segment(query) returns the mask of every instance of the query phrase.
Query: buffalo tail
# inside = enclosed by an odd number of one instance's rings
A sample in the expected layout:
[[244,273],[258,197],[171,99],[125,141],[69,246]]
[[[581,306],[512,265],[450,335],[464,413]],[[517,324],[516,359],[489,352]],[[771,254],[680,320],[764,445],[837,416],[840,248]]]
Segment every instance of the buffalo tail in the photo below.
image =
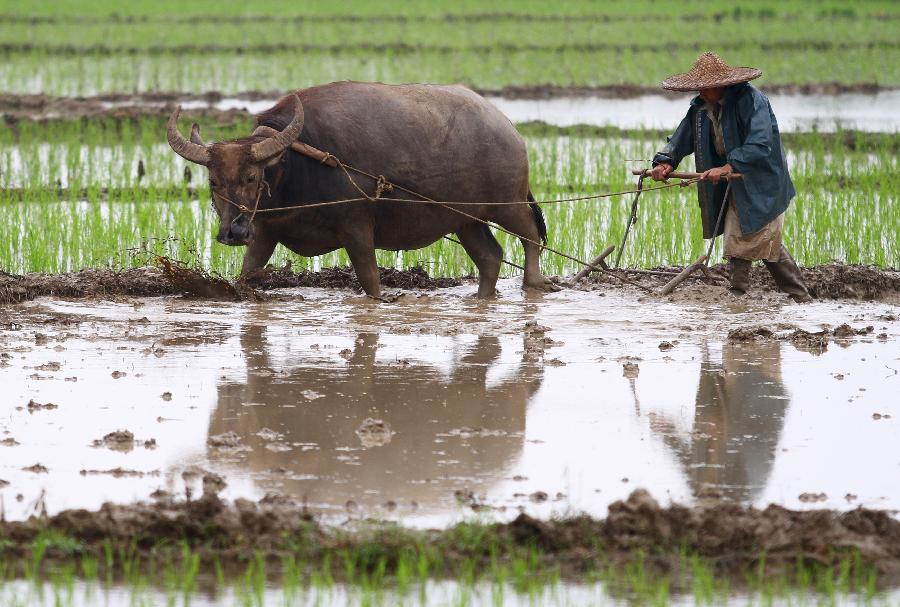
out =
[[543,243],[546,244],[547,240],[547,227],[543,213],[539,205],[535,203],[535,199],[529,188],[527,195],[527,199],[531,204],[529,205],[531,209],[538,228],[539,234]]

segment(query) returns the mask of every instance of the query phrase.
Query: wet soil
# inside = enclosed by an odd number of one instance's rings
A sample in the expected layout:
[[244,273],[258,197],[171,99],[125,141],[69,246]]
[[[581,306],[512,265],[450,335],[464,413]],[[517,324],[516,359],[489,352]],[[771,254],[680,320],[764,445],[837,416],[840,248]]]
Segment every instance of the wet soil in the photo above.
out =
[[[804,281],[811,295],[818,300],[845,299],[895,303],[900,301],[900,271],[861,265],[831,263],[803,269]],[[727,294],[724,283],[710,284],[699,273],[679,286],[670,298],[679,301],[711,302]],[[756,265],[751,269],[751,290],[745,298],[754,299],[762,296],[781,295],[768,270],[764,266]],[[672,275],[627,274],[630,279],[647,288],[657,290],[670,279]],[[594,274],[580,288],[589,288],[599,284],[605,287],[615,287],[616,280],[610,277]],[[721,278],[727,277],[727,265],[722,264],[711,267],[711,271],[714,276]],[[654,272],[678,273],[682,270],[682,266],[653,267]]]
[[[292,272],[289,268],[268,268],[255,272],[242,281],[230,282],[167,259],[160,258],[158,267],[150,266],[117,272],[104,269],[92,269],[71,273],[56,274],[34,273],[23,275],[13,275],[0,271],[0,304],[26,301],[45,296],[69,298],[106,298],[118,296],[155,296],[180,294],[200,298],[231,301],[259,299],[260,295],[257,291],[301,287],[362,290],[351,267],[326,268],[321,271]],[[464,281],[452,278],[431,278],[423,268],[415,267],[406,270],[380,268],[382,286],[388,288],[431,290],[459,286]]]
[[[300,551],[310,562],[320,562],[332,554],[335,563],[343,563],[337,554],[362,554],[360,566],[367,569],[379,564],[364,558],[370,545],[392,574],[399,554],[406,550],[440,554],[445,573],[453,573],[463,561],[486,566],[491,558],[503,562],[524,550],[537,550],[543,560],[561,565],[563,574],[574,577],[587,570],[624,564],[640,558],[653,573],[677,572],[686,554],[709,558],[716,574],[740,580],[764,558],[766,575],[789,571],[800,563],[837,568],[842,560],[858,554],[861,562],[876,569],[882,586],[900,581],[900,522],[888,512],[861,508],[841,513],[825,509],[796,511],[774,505],[761,510],[718,501],[693,507],[674,504],[664,508],[644,490],[635,490],[625,499],[611,503],[605,520],[582,516],[541,522],[523,513],[509,523],[483,524],[477,542],[462,542],[456,529],[418,531],[368,522],[356,526],[350,532],[319,524],[302,505],[283,500],[237,500],[230,504],[217,496],[224,484],[219,476],[209,474],[203,478],[204,494],[198,499],[175,499],[162,493],[156,501],[123,505],[105,504],[97,511],[67,510],[52,516],[33,517],[25,521],[0,522],[0,536],[5,539],[1,557],[12,564],[28,555],[35,537],[50,530],[78,541],[84,552],[100,555],[104,547],[131,547],[147,562],[165,556],[159,546],[187,543],[201,554],[204,565],[210,567],[213,555],[224,565],[237,563],[257,552],[273,559]],[[49,560],[70,558],[51,544],[44,558]]]
[[[194,297],[218,300],[253,300],[262,297],[261,291],[302,287],[362,290],[351,267],[337,267],[314,271],[293,272],[290,268],[264,268],[237,282],[230,282],[161,257],[157,267],[143,267],[119,272],[105,269],[85,270],[72,273],[54,274],[36,273],[17,275],[0,272],[0,304],[20,302],[46,296],[70,298],[106,298],[118,296],[155,296],[181,294]],[[900,302],[900,271],[858,265],[826,264],[803,270],[809,292],[817,299],[847,299],[893,303]],[[444,289],[475,282],[471,277],[462,279],[431,277],[421,266],[404,270],[381,268],[381,285],[389,289],[427,290]],[[698,277],[682,284],[669,299],[699,301],[712,301],[721,298],[725,290],[723,283],[710,284]],[[750,299],[760,294],[779,296],[776,286],[766,269],[760,266],[752,269]],[[605,275],[594,275],[572,287],[581,290],[622,289],[648,294]],[[657,291],[670,279],[669,275],[627,274],[628,278],[651,291]],[[653,270],[661,272],[679,272],[681,267],[660,267]],[[712,269],[717,276],[725,275],[725,266],[717,266]],[[566,279],[555,278],[555,282],[562,286],[572,286]]]

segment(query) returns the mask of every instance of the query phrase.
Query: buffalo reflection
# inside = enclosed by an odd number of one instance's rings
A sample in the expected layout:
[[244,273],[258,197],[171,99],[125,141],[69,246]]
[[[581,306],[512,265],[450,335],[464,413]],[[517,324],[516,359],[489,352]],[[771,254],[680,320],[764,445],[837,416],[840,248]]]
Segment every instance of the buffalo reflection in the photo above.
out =
[[679,436],[671,422],[656,413],[650,426],[662,435],[664,442],[672,449],[683,468],[692,492],[696,497],[721,497],[742,502],[753,502],[764,489],[770,475],[790,396],[782,383],[780,345],[776,342],[755,344],[724,343],[721,363],[711,362],[708,350],[704,353],[696,396],[693,424],[689,437]]
[[[413,502],[422,508],[455,507],[454,491],[465,488],[479,494],[509,467],[522,451],[527,404],[541,385],[543,370],[526,351],[509,369],[498,369],[502,348],[498,337],[482,336],[464,349],[449,368],[427,363],[400,361],[386,355],[379,357],[379,334],[359,332],[352,349],[341,352],[346,361],[324,363],[320,353],[300,355],[285,368],[272,358],[264,326],[253,325],[239,338],[246,358],[246,381],[223,381],[218,387],[218,402],[210,426],[210,436],[233,430],[254,450],[238,459],[262,488],[306,500],[313,507],[342,508],[349,500],[366,508],[392,501],[406,507]],[[386,445],[364,448],[356,431],[367,417],[386,421],[394,433]],[[284,435],[275,445],[259,435],[265,428]],[[493,369],[506,372],[503,380],[489,383],[488,374]],[[455,348],[458,344],[450,338],[433,337]],[[272,451],[279,444],[293,446],[290,450]]]

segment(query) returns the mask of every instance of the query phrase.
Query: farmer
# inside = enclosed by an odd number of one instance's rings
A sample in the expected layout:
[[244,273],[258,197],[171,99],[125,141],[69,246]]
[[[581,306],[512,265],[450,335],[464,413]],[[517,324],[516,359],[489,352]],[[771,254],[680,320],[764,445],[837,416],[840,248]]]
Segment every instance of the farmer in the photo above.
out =
[[[748,292],[751,263],[762,259],[780,289],[798,303],[812,300],[804,283],[801,271],[782,243],[784,213],[795,193],[789,174],[776,120],[767,98],[748,82],[760,76],[761,70],[747,67],[730,67],[714,53],[707,52],[700,55],[689,72],[672,76],[661,84],[664,89],[679,91],[698,91],[699,95],[691,101],[687,114],[662,150],[653,159],[652,179],[664,181],[686,155],[694,153],[697,171],[702,172],[704,181],[697,183],[704,238],[712,238],[724,233],[724,254],[730,261],[731,292],[739,296]],[[728,175],[733,172],[742,173],[743,179],[732,179],[728,199],[724,200]],[[716,224],[723,204],[728,205],[721,226]]]

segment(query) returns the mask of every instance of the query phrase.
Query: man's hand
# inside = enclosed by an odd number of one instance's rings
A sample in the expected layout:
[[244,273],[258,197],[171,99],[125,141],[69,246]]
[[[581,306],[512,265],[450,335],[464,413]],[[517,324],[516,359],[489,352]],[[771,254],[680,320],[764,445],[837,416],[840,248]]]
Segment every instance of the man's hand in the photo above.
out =
[[650,172],[651,178],[655,181],[665,181],[670,173],[674,170],[672,166],[666,163],[662,163],[654,167]]
[[709,169],[702,174],[701,179],[710,181],[713,183],[718,183],[721,178],[726,177],[732,173],[733,169],[730,164],[723,165],[725,166]]

